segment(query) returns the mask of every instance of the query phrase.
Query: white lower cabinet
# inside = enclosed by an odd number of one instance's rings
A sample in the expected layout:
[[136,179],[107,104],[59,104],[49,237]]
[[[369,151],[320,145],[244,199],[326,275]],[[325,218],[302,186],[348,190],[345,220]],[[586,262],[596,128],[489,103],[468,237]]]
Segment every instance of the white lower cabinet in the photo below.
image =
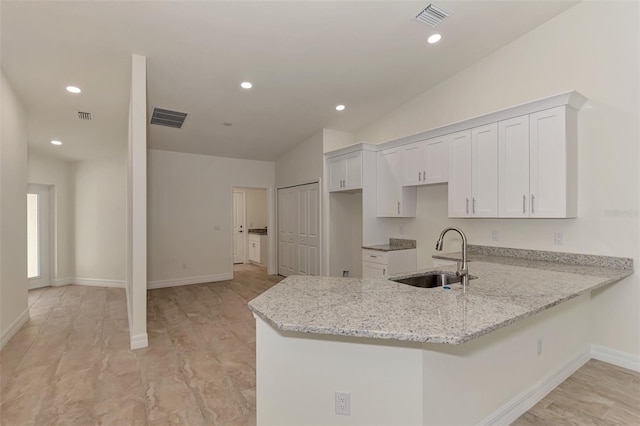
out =
[[258,234],[249,234],[249,261],[260,264],[266,264],[267,260],[267,236]]
[[384,277],[404,272],[409,272],[417,270],[417,256],[416,249],[412,249],[385,251],[363,249],[362,254],[362,270],[363,278],[380,277]]

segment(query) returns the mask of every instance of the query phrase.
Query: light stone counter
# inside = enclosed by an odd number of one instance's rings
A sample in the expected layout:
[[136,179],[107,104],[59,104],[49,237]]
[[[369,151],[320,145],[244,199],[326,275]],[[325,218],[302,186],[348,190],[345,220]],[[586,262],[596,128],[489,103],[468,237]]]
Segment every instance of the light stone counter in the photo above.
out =
[[[622,279],[633,273],[632,266],[616,268],[559,263],[546,261],[478,256],[469,266],[470,272],[477,279],[472,279],[465,295],[460,284],[451,284],[451,291],[440,288],[418,288],[381,278],[356,279],[324,277],[291,276],[251,301],[249,305],[254,313],[278,330],[331,335],[364,337],[405,341],[457,344],[464,343],[586,293]],[[455,271],[455,267],[442,267],[418,271],[438,270]],[[405,274],[391,278],[407,277],[416,274]]]

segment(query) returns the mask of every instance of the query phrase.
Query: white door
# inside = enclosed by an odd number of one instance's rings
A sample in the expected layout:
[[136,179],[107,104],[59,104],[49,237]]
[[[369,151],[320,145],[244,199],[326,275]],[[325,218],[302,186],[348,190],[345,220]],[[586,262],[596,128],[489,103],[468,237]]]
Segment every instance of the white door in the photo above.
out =
[[308,275],[320,275],[320,197],[319,184],[315,183],[289,188],[278,189],[278,274],[285,276],[297,274]]
[[298,216],[296,240],[297,238],[298,265],[297,274],[319,276],[319,263],[320,259],[319,236],[319,183],[297,187]]
[[403,168],[402,148],[394,148],[377,152],[377,217],[396,217],[401,216],[401,212],[402,178]]
[[425,158],[425,142],[417,142],[403,147],[404,163],[404,172],[402,185],[406,186],[417,185],[423,185],[425,166],[424,160]]
[[471,179],[472,153],[471,144],[471,132],[467,130],[449,135],[449,172],[448,195],[448,213],[449,217],[470,217]]
[[50,186],[30,184],[28,187],[27,200],[27,263],[28,281],[29,289],[44,287],[50,285],[50,222],[51,218],[50,211]]
[[234,264],[239,263],[245,263],[245,193],[234,191],[233,195],[233,260]]
[[431,184],[432,183],[437,183],[448,182],[448,169],[449,165],[448,144],[448,140],[447,136],[441,136],[443,137],[433,138],[426,141],[424,153],[425,157],[424,161],[426,168],[423,172],[423,183]]
[[472,164],[471,168],[472,174],[472,199],[471,212],[474,217],[498,217],[498,146],[497,123],[490,124],[472,129]]
[[529,115],[498,122],[499,160],[499,217],[510,218],[529,217]]
[[565,107],[557,107],[530,115],[530,217],[548,218],[559,217],[566,217],[567,181],[566,116]]

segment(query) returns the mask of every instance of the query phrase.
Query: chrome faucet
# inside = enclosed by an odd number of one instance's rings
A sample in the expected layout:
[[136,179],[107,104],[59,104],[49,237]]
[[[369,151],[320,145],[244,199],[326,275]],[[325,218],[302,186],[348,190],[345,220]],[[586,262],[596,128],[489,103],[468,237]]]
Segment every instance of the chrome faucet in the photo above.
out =
[[466,289],[469,282],[469,278],[467,260],[467,241],[466,236],[463,231],[458,228],[454,227],[446,227],[441,233],[436,243],[436,247],[435,247],[437,251],[442,251],[443,245],[443,239],[446,233],[451,230],[455,231],[461,235],[462,241],[462,262],[458,261],[457,266],[456,276],[461,277],[461,281],[463,286],[464,293],[466,293]]

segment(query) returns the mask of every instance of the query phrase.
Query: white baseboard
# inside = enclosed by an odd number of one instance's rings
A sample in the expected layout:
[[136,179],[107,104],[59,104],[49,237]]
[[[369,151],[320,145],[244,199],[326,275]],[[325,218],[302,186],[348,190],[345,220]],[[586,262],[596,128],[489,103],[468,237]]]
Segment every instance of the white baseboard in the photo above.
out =
[[0,349],[2,349],[5,345],[20,329],[29,319],[29,308],[27,307],[13,322],[2,334],[0,338]]
[[628,369],[638,372],[640,372],[640,355],[636,355],[629,353],[620,351],[599,345],[593,344],[591,346],[591,357],[595,359]]
[[187,285],[204,283],[230,280],[234,277],[232,273],[224,273],[212,275],[191,277],[175,279],[165,280],[152,281],[148,282],[147,289],[156,289],[170,287]]
[[72,278],[70,283],[72,284],[88,286],[112,287],[119,288],[125,288],[125,280],[111,280],[95,278]]
[[497,410],[480,422],[481,425],[505,425],[510,424],[541,400],[550,392],[575,372],[591,358],[589,349],[577,354],[570,361],[537,382],[529,389],[521,393],[506,403]]
[[133,350],[148,347],[148,334],[146,333],[141,333],[143,334],[131,335],[130,338],[130,349]]
[[73,283],[73,278],[72,278],[66,277],[68,278],[62,278],[56,279],[51,281],[51,286],[61,286],[68,285]]

